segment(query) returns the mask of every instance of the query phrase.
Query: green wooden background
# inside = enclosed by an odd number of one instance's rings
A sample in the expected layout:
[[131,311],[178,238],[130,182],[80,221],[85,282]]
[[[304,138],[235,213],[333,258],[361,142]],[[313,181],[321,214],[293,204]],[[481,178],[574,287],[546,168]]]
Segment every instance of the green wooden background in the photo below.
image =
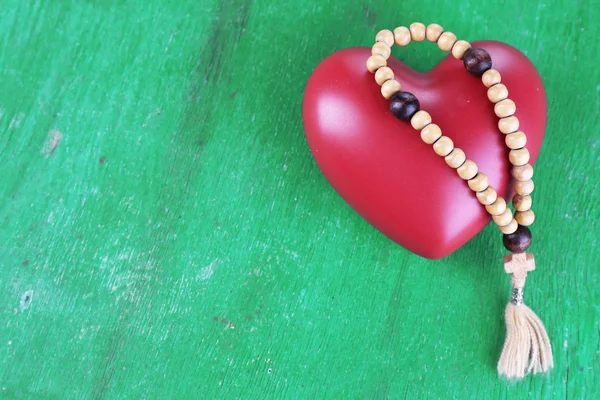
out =
[[[508,398],[591,399],[600,397],[600,281],[598,241],[600,2],[564,0],[483,2],[359,1],[334,2],[223,0],[2,0],[0,22],[0,399],[224,398],[457,399]],[[556,368],[546,377],[532,377],[518,383],[499,380],[494,369],[504,336],[503,309],[509,297],[509,280],[502,271],[500,233],[491,225],[458,252],[438,262],[422,259],[397,246],[362,220],[329,186],[310,155],[300,118],[303,89],[311,70],[329,53],[350,46],[370,46],[376,31],[414,21],[439,22],[467,40],[501,39],[521,49],[536,64],[546,84],[549,108],[547,136],[536,169],[534,247],[539,269],[529,280],[527,300],[545,321],[554,344]],[[418,44],[394,53],[417,70],[427,70],[443,57],[434,45]]]

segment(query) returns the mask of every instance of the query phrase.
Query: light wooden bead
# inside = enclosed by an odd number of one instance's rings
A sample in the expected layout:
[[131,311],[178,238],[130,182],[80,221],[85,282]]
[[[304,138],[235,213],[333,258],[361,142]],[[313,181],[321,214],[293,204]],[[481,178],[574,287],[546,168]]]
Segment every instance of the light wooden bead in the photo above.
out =
[[403,26],[395,28],[393,33],[395,41],[396,44],[400,46],[407,46],[411,41],[411,34],[410,30],[406,27],[404,26]]
[[432,122],[432,119],[429,113],[423,110],[420,110],[413,115],[410,122],[413,128],[417,130],[421,130]]
[[499,230],[504,234],[511,234],[515,232],[518,228],[518,224],[516,220],[516,219],[513,218],[509,224],[505,226],[499,226]]
[[507,208],[506,201],[501,197],[497,197],[497,198],[492,204],[486,205],[486,209],[489,214],[493,216],[499,215],[503,213],[506,209]]
[[485,190],[489,185],[489,183],[488,176],[480,172],[475,176],[475,177],[469,180],[468,181],[468,185],[472,191],[479,192]]
[[498,198],[497,193],[493,187],[489,186],[488,187],[488,188],[483,191],[476,193],[476,195],[479,201],[482,205],[489,205],[495,202],[497,198]]
[[499,72],[497,70],[493,69],[488,69],[482,76],[482,81],[485,86],[489,88],[501,82],[501,76]]
[[375,73],[378,69],[386,66],[387,64],[386,59],[379,55],[375,55],[368,58],[366,65],[368,70],[373,73]]
[[437,24],[429,24],[426,30],[426,39],[432,42],[437,42],[439,38],[443,32],[443,28],[441,25]]
[[398,92],[401,91],[401,84],[397,81],[395,79],[391,79],[385,82],[384,82],[382,86],[381,87],[381,92],[384,98],[388,99],[393,95]]
[[377,33],[376,38],[376,42],[381,42],[385,43],[388,47],[392,47],[394,43],[394,35],[391,30],[385,29]]
[[445,136],[441,136],[433,145],[433,148],[437,155],[445,157],[446,156],[453,150],[454,146],[453,142],[449,137]]
[[512,168],[512,174],[514,178],[518,181],[525,181],[530,180],[533,176],[533,168],[530,164],[526,164],[521,166],[516,166]]
[[464,152],[464,151],[459,148],[454,148],[445,158],[446,164],[455,169],[461,167],[459,166],[463,165],[466,160],[466,156]]
[[506,146],[511,149],[517,149],[525,147],[525,146],[527,142],[527,138],[526,136],[522,131],[518,131],[518,132],[511,133],[506,135],[505,140]]
[[419,22],[415,22],[410,25],[411,39],[416,42],[420,42],[424,40],[426,35],[426,28],[424,24]]
[[391,68],[390,68],[386,66],[378,69],[375,74],[375,79],[377,83],[381,86],[385,82],[389,80],[394,79],[394,74]]
[[515,214],[515,218],[519,225],[525,226],[529,226],[530,225],[534,222],[535,218],[535,216],[534,212],[530,209],[531,210],[523,211],[517,211]]
[[495,104],[494,109],[495,113],[497,117],[502,118],[507,117],[513,115],[516,111],[516,104],[512,100],[507,98]]
[[438,45],[441,50],[447,52],[451,51],[454,44],[456,43],[457,39],[456,35],[451,32],[445,32],[440,35],[440,36],[437,42]]
[[510,151],[509,154],[509,160],[513,166],[520,166],[524,165],[528,163],[530,159],[530,155],[528,150],[526,148],[522,148],[520,149],[515,149]]
[[500,83],[490,87],[489,88],[487,92],[488,99],[493,103],[497,103],[507,98],[508,96],[508,91],[505,85]]
[[457,168],[457,172],[460,177],[465,180],[469,180],[473,178],[477,175],[478,171],[478,168],[475,162],[472,161],[467,159],[461,166]]
[[452,54],[455,59],[462,60],[464,56],[465,53],[471,48],[471,44],[468,42],[464,40],[458,40],[454,45],[452,48]]
[[513,219],[513,215],[511,210],[507,207],[503,213],[499,215],[496,215],[492,217],[494,221],[499,227],[508,225]]
[[521,181],[516,181],[514,185],[515,190],[517,194],[522,195],[528,195],[532,193],[535,187],[534,182],[530,179],[531,180]]
[[516,211],[526,211],[530,209],[531,209],[532,204],[532,200],[531,196],[527,195],[518,195],[518,194],[513,197],[512,204]]
[[437,124],[430,124],[426,126],[426,127],[421,130],[421,137],[422,141],[428,144],[432,144],[436,142],[442,135],[442,134],[441,130]]
[[498,122],[498,127],[501,132],[505,134],[516,132],[519,128],[520,123],[518,118],[515,116],[511,116],[500,119]]
[[372,55],[379,55],[385,58],[386,59],[388,59],[391,54],[391,49],[388,45],[383,42],[378,42],[373,45],[372,50]]

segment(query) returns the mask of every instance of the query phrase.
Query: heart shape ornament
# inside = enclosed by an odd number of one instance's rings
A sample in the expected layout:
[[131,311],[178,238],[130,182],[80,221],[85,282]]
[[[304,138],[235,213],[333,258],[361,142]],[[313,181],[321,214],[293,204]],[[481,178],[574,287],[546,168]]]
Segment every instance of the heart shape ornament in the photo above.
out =
[[[351,48],[336,52],[321,62],[313,72],[306,87],[303,104],[303,122],[309,146],[318,165],[335,190],[367,221],[398,244],[423,257],[437,259],[451,254],[482,230],[491,219],[467,184],[430,146],[421,141],[419,133],[408,123],[396,119],[389,110],[389,101],[382,97],[379,86],[364,64],[371,54],[371,48]],[[404,90],[416,94],[422,109],[428,111],[442,130],[489,178],[489,184],[509,201],[512,188],[508,150],[504,142],[504,136],[498,129],[494,106],[487,98],[487,89],[478,78],[467,73],[461,62],[449,55],[428,73],[418,73],[392,57],[387,62]],[[534,66],[522,52],[506,44],[492,41],[479,41],[471,45],[487,50],[509,91],[509,96],[516,104],[520,127],[527,135],[532,164],[538,156],[543,139],[546,121],[546,99],[542,81]]]

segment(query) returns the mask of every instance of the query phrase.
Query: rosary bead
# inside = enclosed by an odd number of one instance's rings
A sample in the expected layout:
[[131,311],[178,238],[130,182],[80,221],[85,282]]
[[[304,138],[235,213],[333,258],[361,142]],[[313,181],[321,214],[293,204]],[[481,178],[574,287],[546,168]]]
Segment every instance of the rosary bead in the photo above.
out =
[[418,99],[410,92],[400,92],[395,94],[391,98],[390,105],[390,109],[393,115],[399,119],[405,121],[409,121],[416,112],[419,111],[420,107]]
[[466,159],[466,155],[465,155],[464,151],[459,148],[454,148],[445,158],[447,165],[455,169],[458,168],[465,163]]
[[453,46],[457,40],[457,39],[456,35],[451,32],[443,32],[438,39],[437,44],[438,42],[438,47],[443,51],[447,52],[451,51]]
[[491,204],[486,206],[486,209],[489,214],[493,216],[502,214],[505,210],[507,208],[506,201],[501,197],[497,197],[496,201]]
[[507,117],[513,115],[516,111],[516,105],[513,100],[507,98],[495,104],[494,109],[495,113],[498,118],[502,118]]
[[526,211],[530,209],[532,205],[532,200],[531,196],[527,195],[516,195],[513,197],[512,204],[516,211]]
[[498,215],[496,215],[492,217],[495,223],[500,227],[502,227],[508,225],[513,219],[513,215],[511,210],[507,207],[504,212]]
[[511,234],[515,232],[518,228],[519,225],[518,225],[517,221],[513,218],[508,225],[504,226],[499,226],[499,230],[504,234]]
[[457,172],[460,177],[464,180],[469,180],[473,178],[477,175],[478,171],[478,167],[477,167],[476,163],[471,160],[466,160],[461,166],[457,168]]
[[511,149],[519,149],[525,147],[525,146],[527,142],[527,138],[525,134],[521,131],[516,131],[518,132],[511,133],[506,135],[505,140],[506,146]]
[[497,70],[493,69],[488,69],[482,76],[482,81],[485,86],[489,88],[490,87],[495,85],[501,82],[501,76],[499,72]]
[[526,251],[531,244],[532,238],[531,231],[525,226],[518,226],[515,232],[510,234],[505,234],[503,237],[503,241],[504,247],[512,253],[522,253]]
[[533,176],[533,167],[529,164],[525,164],[525,165],[513,167],[512,170],[512,174],[514,178],[518,181],[525,181],[530,180]]
[[433,144],[433,148],[436,154],[443,157],[447,156],[453,149],[454,147],[453,141],[448,137],[446,136],[442,136]]
[[391,53],[391,49],[388,45],[383,42],[376,42],[372,48],[372,55],[379,55],[386,59],[390,57]]
[[476,195],[478,199],[481,204],[487,206],[493,204],[496,200],[498,198],[496,190],[492,187],[488,185],[488,188],[480,192],[477,192]]
[[394,74],[391,68],[390,68],[386,66],[378,69],[375,74],[375,79],[377,83],[381,86],[382,85],[387,81],[394,78]]
[[421,130],[421,137],[422,141],[428,144],[432,144],[438,140],[442,135],[442,134],[441,130],[437,124],[432,124],[428,125]]
[[529,226],[534,222],[535,218],[535,216],[534,212],[530,209],[531,210],[523,211],[517,211],[515,214],[515,218],[520,226]]
[[395,28],[393,33],[396,44],[400,46],[407,46],[411,41],[411,34],[410,30],[406,27],[404,26],[403,26]]
[[505,134],[507,134],[515,132],[519,129],[519,124],[520,126],[519,119],[515,116],[511,116],[500,119],[498,123],[498,127],[501,132]]
[[369,57],[366,64],[367,68],[371,73],[375,73],[379,68],[384,67],[387,65],[386,59],[379,55],[375,55],[370,57]]
[[528,195],[532,193],[534,189],[534,184],[532,180],[528,180],[524,181],[517,181],[514,186],[516,193],[520,195]]
[[508,96],[508,91],[505,85],[500,83],[490,86],[487,93],[488,97],[489,100],[493,103],[497,103],[507,98]]
[[410,121],[412,126],[415,130],[420,130],[432,123],[432,119],[429,113],[423,110],[420,110],[414,114]]
[[426,30],[426,38],[431,42],[437,42],[439,38],[443,32],[443,28],[441,25],[433,23],[435,24],[429,24]]
[[411,38],[413,41],[420,42],[424,40],[426,35],[426,28],[424,24],[419,22],[415,22],[410,25]]
[[388,29],[384,29],[384,30],[379,31],[376,36],[376,42],[381,42],[385,43],[388,47],[392,47],[394,43],[394,34],[389,30]]
[[513,166],[521,166],[526,164],[529,162],[530,156],[529,151],[525,148],[520,148],[522,149],[517,149],[509,151],[509,160]]
[[382,86],[381,87],[381,92],[384,98],[389,99],[393,95],[401,90],[401,84],[397,81],[395,79],[391,79],[385,82],[384,82]]
[[483,49],[479,48],[472,48],[466,52],[463,59],[465,69],[471,74],[475,76],[480,77],[488,70],[492,68],[492,62],[491,57],[487,51]]
[[476,192],[479,192],[485,190],[489,185],[489,183],[488,176],[483,173],[479,172],[475,177],[469,180],[468,181],[468,185],[470,189]]
[[461,60],[469,49],[471,49],[471,47],[470,43],[464,40],[460,40],[456,42],[452,48],[452,54],[455,59]]

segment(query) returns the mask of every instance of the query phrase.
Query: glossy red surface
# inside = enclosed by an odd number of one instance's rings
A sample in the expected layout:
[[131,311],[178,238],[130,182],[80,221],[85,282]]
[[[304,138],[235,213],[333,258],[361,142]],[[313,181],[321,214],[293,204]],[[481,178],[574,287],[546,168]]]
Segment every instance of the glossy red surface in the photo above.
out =
[[[421,256],[434,259],[444,257],[462,246],[484,228],[491,219],[466,184],[433,150],[408,123],[397,120],[389,111],[388,101],[383,98],[373,75],[366,70],[365,63],[370,54],[370,48],[351,48],[336,52],[324,60],[313,72],[306,87],[303,105],[303,119],[309,146],[321,170],[338,193],[361,215],[375,227],[400,245]],[[472,159],[489,178],[490,184],[504,196],[510,193],[510,165],[503,135],[498,129],[492,103],[487,100],[487,90],[480,79],[468,74],[461,63],[449,55],[430,71],[422,74],[391,58],[388,63],[405,90],[417,95],[423,109],[428,111],[445,134]],[[499,70],[509,91],[509,97],[515,101],[522,130],[528,134],[527,146],[534,162],[542,144],[546,119],[546,100],[542,82],[532,63],[517,49],[499,42],[483,41],[472,45],[484,48],[491,54],[494,68]]]

